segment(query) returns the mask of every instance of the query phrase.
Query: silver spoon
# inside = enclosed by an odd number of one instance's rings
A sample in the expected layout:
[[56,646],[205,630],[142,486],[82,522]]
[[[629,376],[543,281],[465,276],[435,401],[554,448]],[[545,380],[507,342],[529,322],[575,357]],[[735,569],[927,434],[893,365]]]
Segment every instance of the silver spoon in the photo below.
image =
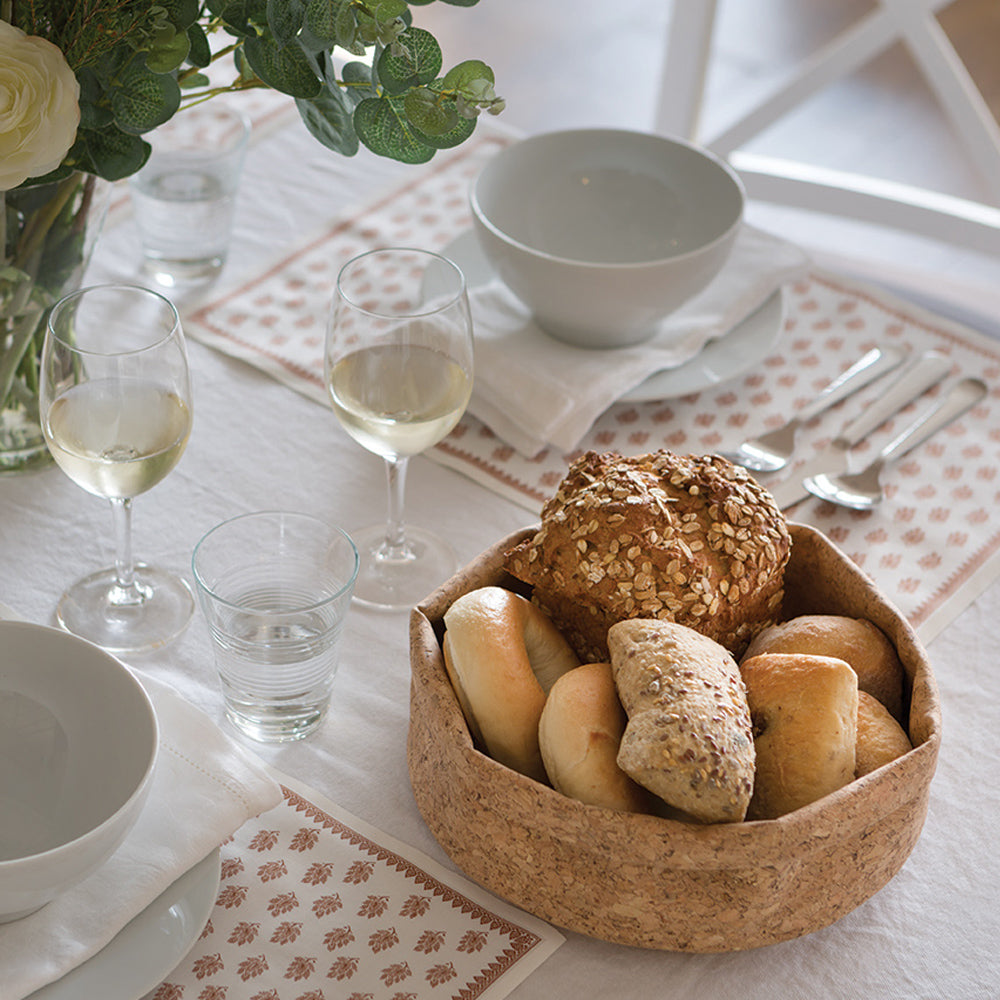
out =
[[793,452],[796,432],[803,425],[837,403],[899,365],[907,355],[897,348],[874,348],[822,389],[814,399],[798,410],[786,424],[775,430],[742,442],[735,451],[723,452],[724,457],[753,471],[770,472],[777,471],[786,465]]
[[885,466],[901,458],[956,419],[983,398],[987,391],[986,385],[978,378],[963,378],[954,384],[942,399],[924,411],[894,439],[888,443],[865,469],[855,474],[834,475],[820,474],[804,479],[803,484],[813,495],[836,504],[860,510],[870,509],[880,503],[883,498],[880,476]]

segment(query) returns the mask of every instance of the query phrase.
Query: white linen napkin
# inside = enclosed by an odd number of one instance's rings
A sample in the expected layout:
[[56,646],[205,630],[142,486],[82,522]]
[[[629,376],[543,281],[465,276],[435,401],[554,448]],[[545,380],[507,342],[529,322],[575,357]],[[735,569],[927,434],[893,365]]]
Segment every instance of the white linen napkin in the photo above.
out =
[[469,290],[476,340],[476,374],[469,411],[525,456],[534,456],[549,444],[565,452],[575,447],[599,415],[618,399],[658,371],[676,367],[696,356],[709,341],[722,337],[763,304],[782,285],[804,273],[809,258],[798,246],[745,224],[739,233],[727,264],[708,287],[664,320],[660,331],[648,342],[625,348],[606,350],[574,348],[547,335],[533,322],[527,309],[498,279]]
[[159,754],[147,803],[135,826],[110,860],[80,884],[22,920],[0,925],[0,994],[4,1000],[19,1000],[70,971],[98,952],[132,919],[183,874],[203,859],[246,822],[282,801],[280,786],[269,775],[263,762],[254,761],[204,714],[160,682],[140,674],[140,679],[151,697],[160,726]]

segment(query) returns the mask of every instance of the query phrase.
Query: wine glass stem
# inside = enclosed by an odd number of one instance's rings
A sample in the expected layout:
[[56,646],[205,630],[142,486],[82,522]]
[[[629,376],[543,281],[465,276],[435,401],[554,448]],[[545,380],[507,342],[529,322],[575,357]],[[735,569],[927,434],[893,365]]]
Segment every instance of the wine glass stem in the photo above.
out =
[[115,539],[115,562],[116,584],[110,595],[110,602],[116,606],[124,606],[140,604],[146,599],[147,593],[136,583],[132,547],[132,531],[131,526],[132,500],[128,498],[111,498],[111,502]]
[[383,550],[388,557],[398,557],[404,555],[406,550],[404,510],[405,485],[408,457],[386,458],[385,463],[388,492],[388,512],[385,538]]

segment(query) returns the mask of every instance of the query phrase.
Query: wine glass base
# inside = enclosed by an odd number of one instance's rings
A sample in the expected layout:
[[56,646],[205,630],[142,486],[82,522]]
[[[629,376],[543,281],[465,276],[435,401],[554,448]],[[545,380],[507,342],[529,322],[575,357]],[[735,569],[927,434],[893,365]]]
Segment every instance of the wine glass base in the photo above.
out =
[[63,628],[113,653],[134,653],[150,651],[166,644],[178,636],[188,625],[194,609],[193,593],[186,581],[170,573],[139,563],[135,568],[135,579],[143,594],[141,601],[124,603],[116,599],[119,590],[115,570],[111,568],[99,571],[75,583],[62,595],[56,610],[56,619]]
[[354,601],[364,606],[393,611],[410,609],[439,587],[457,571],[459,563],[455,552],[446,540],[424,529],[408,526],[406,530],[406,545],[401,553],[387,550],[385,544],[385,524],[368,527],[351,533],[360,555],[360,568],[354,592]]

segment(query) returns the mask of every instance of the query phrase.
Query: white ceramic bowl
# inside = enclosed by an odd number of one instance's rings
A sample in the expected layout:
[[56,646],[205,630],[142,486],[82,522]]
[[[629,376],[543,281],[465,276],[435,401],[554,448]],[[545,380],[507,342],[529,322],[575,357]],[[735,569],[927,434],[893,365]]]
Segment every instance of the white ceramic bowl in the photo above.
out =
[[25,622],[0,621],[0,922],[15,920],[36,910],[98,869],[115,851],[134,824],[149,793],[158,745],[158,725],[153,707],[141,684],[123,664],[101,649],[66,632]]
[[613,348],[641,342],[654,334],[660,321],[708,285],[726,262],[742,222],[745,199],[743,186],[730,167],[712,154],[683,141],[634,131],[607,129],[583,129],[538,134],[506,148],[489,161],[475,181],[470,197],[475,231],[486,257],[503,282],[527,305],[538,325],[560,340],[586,348]]

